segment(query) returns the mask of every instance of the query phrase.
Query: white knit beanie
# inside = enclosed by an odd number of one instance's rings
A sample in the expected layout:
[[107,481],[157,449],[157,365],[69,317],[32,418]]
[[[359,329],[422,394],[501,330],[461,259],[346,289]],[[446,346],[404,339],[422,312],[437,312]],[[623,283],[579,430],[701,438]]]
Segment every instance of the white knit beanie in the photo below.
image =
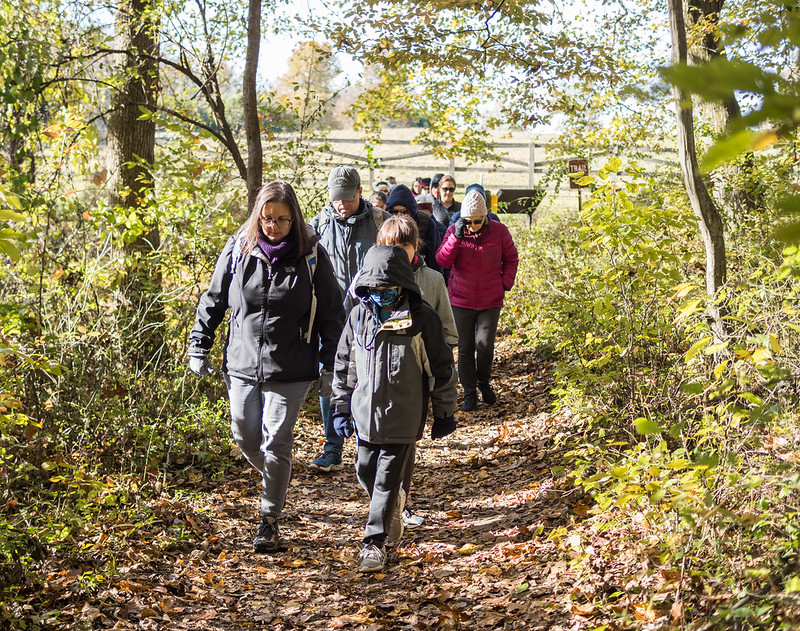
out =
[[464,198],[461,205],[461,216],[465,218],[478,219],[486,216],[488,211],[487,210],[485,198],[478,190],[470,190]]

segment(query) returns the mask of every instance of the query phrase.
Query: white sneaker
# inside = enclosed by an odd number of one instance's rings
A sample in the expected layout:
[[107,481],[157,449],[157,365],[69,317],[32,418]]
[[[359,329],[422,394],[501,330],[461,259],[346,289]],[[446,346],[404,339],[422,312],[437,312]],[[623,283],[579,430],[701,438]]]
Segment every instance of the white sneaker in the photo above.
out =
[[413,513],[408,509],[403,509],[403,519],[404,527],[410,529],[420,526],[425,522],[424,518]]
[[397,542],[402,537],[404,530],[403,510],[405,506],[406,494],[404,489],[400,488],[397,495],[397,500],[392,512],[391,519],[387,535],[389,541],[393,543]]
[[373,544],[368,544],[362,548],[359,554],[360,563],[358,571],[364,573],[376,572],[385,568],[387,555],[383,547],[380,548]]

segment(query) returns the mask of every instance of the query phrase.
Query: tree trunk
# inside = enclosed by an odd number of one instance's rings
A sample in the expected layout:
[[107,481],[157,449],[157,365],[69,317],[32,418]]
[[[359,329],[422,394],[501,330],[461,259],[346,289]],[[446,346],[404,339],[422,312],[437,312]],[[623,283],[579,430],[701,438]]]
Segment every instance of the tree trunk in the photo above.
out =
[[260,38],[261,0],[250,0],[249,4],[248,27],[248,40],[244,73],[243,78],[243,104],[248,155],[247,166],[247,176],[248,210],[252,209],[256,194],[262,183],[263,175],[263,154],[259,120],[257,106],[256,85]]
[[[706,291],[711,298],[716,298],[718,291],[726,279],[726,257],[723,226],[719,212],[700,175],[697,162],[694,132],[694,123],[691,96],[675,85],[673,90],[676,103],[679,151],[679,158],[687,192],[699,226],[706,252]],[[682,0],[669,0],[669,8],[672,44],[672,65],[686,64],[688,57],[686,27]],[[721,314],[714,309],[711,314],[713,321],[713,328],[718,337],[724,337],[724,328]]]
[[[763,200],[760,195],[761,187],[754,174],[754,157],[752,152],[746,152],[736,164],[720,167],[712,177],[714,195],[719,203],[730,208],[733,219],[746,215],[750,215],[763,209]],[[688,46],[689,62],[694,65],[700,65],[725,55],[720,39],[718,23],[725,0],[688,0],[687,18],[694,37]],[[732,92],[730,97],[724,101],[718,102],[704,101],[698,104],[698,115],[711,126],[712,133],[718,136],[724,133],[730,121],[741,118],[741,109],[735,96]]]
[[150,217],[154,184],[151,172],[155,150],[155,123],[151,120],[139,120],[142,114],[141,106],[151,108],[155,105],[158,87],[157,46],[156,36],[157,20],[153,17],[151,0],[128,0],[119,6],[116,25],[117,49],[128,51],[115,59],[122,83],[112,98],[112,111],[108,121],[108,156],[110,205],[121,208],[125,217],[136,217],[143,229],[140,234],[131,233],[132,239],[124,248],[126,269],[122,280],[121,310],[122,344],[129,349],[137,367],[154,358],[162,345],[163,306],[161,300],[162,278],[159,259],[160,237],[157,222]]

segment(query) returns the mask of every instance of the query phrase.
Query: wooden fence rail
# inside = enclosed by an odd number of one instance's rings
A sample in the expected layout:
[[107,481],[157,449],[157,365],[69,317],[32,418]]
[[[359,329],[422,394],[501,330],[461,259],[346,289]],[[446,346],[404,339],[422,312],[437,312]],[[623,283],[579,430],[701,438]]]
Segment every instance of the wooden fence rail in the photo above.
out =
[[[547,173],[551,164],[565,162],[572,156],[536,160],[538,155],[547,148],[544,143],[532,142],[508,142],[498,141],[492,146],[499,151],[510,149],[528,149],[528,160],[523,160],[506,156],[499,160],[503,172],[513,174],[528,174],[528,188],[533,188],[536,184],[534,175]],[[306,142],[310,145],[332,144],[333,148],[324,150],[328,155],[345,160],[349,163],[359,167],[369,168],[370,184],[375,178],[375,170],[373,165],[369,165],[363,154],[357,154],[337,149],[335,145],[364,143],[359,138],[345,139],[325,139],[309,138]],[[442,168],[442,165],[414,164],[414,168],[420,172],[433,173],[437,171],[448,171],[452,176],[457,173],[478,172],[484,173],[499,170],[485,164],[457,165],[454,157],[449,159],[449,168]],[[403,154],[382,156],[378,157],[380,164],[387,167],[394,165],[402,166],[409,161],[434,155],[431,151],[418,150]],[[675,164],[677,160],[659,156],[677,154],[675,149],[662,149],[656,150],[646,147],[637,147],[637,151],[656,154],[646,160],[654,166]],[[380,146],[404,146],[410,148],[416,146],[407,140],[387,139],[381,141]],[[602,151],[591,155],[592,161],[615,155],[612,151]],[[293,140],[290,136],[279,135],[275,138],[280,141]],[[590,172],[595,172],[590,166]]]

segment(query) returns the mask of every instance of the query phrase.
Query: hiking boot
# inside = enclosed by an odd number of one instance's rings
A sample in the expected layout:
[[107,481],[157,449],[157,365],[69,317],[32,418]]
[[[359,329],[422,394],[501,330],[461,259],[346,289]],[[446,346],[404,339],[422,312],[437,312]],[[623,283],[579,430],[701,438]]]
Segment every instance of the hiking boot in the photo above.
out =
[[308,464],[309,469],[322,472],[328,472],[341,470],[343,467],[341,453],[333,451],[325,451],[324,453]]
[[254,551],[258,553],[264,553],[273,552],[279,549],[280,545],[280,539],[277,518],[266,515],[262,515],[258,528],[257,533],[253,540]]
[[497,400],[497,397],[490,384],[488,383],[483,384],[479,383],[478,386],[484,403],[490,406],[495,404]]
[[417,527],[424,523],[424,518],[420,516],[414,514],[411,510],[407,508],[403,510],[403,519],[404,527],[409,529]]
[[464,394],[464,401],[460,409],[465,412],[469,411],[473,411],[477,409],[478,400],[477,399],[477,395],[475,391],[471,391]]
[[373,544],[367,544],[362,549],[359,554],[360,565],[357,571],[364,573],[376,572],[385,568],[387,555],[383,547],[379,547]]
[[400,488],[397,495],[397,499],[392,512],[391,520],[387,536],[390,542],[395,543],[402,537],[404,529],[403,510],[405,505],[406,495],[404,489]]

